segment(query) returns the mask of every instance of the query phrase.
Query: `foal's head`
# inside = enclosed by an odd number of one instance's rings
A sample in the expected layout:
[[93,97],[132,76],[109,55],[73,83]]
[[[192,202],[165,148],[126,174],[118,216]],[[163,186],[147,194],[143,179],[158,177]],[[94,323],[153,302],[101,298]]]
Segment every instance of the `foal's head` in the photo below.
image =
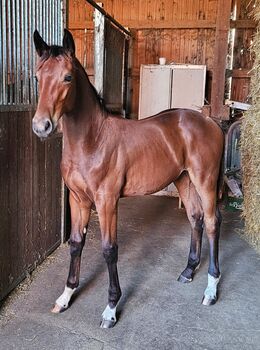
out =
[[34,32],[34,43],[39,59],[36,72],[36,78],[39,84],[39,99],[37,109],[33,119],[32,127],[34,132],[40,137],[47,137],[57,128],[58,121],[64,113],[70,112],[73,107],[75,96],[75,65],[73,64],[75,57],[75,46],[73,38],[70,32],[65,28],[63,40],[63,46],[50,46],[46,44],[37,31]]

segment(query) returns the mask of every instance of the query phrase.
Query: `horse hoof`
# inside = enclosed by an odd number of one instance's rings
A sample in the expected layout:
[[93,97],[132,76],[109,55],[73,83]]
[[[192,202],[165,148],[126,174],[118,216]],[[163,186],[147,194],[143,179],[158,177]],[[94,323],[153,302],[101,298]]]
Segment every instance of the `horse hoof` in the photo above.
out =
[[113,328],[115,326],[116,322],[117,321],[112,320],[108,320],[102,319],[101,323],[100,324],[100,328]]
[[55,314],[61,313],[65,311],[67,308],[65,308],[61,306],[57,305],[59,304],[54,304],[56,305],[52,308],[51,312]]
[[202,305],[209,306],[214,305],[216,303],[217,299],[218,298],[212,298],[204,296],[203,295],[202,304]]
[[192,278],[188,278],[184,276],[181,274],[178,279],[177,281],[183,283],[188,283],[192,282],[193,279]]

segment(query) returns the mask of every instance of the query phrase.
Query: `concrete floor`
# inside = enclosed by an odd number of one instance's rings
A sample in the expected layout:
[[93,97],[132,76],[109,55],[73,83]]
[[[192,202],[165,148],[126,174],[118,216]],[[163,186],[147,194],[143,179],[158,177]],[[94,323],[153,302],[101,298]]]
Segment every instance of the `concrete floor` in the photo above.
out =
[[184,210],[179,210],[177,200],[164,197],[148,196],[144,197],[124,199],[120,201],[119,240],[119,273],[123,295],[119,308],[119,321],[115,328],[106,330],[99,328],[101,313],[106,305],[108,282],[107,272],[100,248],[100,236],[96,215],[92,219],[82,261],[82,271],[79,289],[70,308],[62,314],[54,315],[49,312],[53,303],[63,290],[67,275],[69,262],[68,247],[63,245],[34,273],[31,284],[25,284],[22,291],[15,292],[3,310],[0,349],[51,350],[61,349],[114,350],[139,350],[143,349],[170,350],[186,349],[253,350],[260,349],[260,282],[259,255],[235,232],[242,226],[237,213],[224,212],[220,249],[220,260],[222,276],[219,292],[219,301],[215,306],[207,307],[200,305],[202,296],[207,283],[207,240],[204,238],[201,267],[191,284],[181,284],[176,281],[179,274],[185,267],[189,248],[190,231]]

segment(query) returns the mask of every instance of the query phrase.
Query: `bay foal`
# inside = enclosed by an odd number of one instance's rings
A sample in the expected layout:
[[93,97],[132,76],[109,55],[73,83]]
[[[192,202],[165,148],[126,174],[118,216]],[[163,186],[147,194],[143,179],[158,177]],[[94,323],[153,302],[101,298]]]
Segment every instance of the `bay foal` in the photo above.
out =
[[217,186],[223,149],[223,137],[222,132],[215,122],[195,111],[182,109],[168,110],[146,119],[138,121],[126,119],[109,114],[102,104],[85,71],[75,56],[75,46],[73,38],[69,31],[65,30],[62,47],[47,45],[36,30],[34,34],[34,42],[39,58],[36,75],[39,83],[39,99],[37,109],[32,122],[34,132],[41,138],[47,137],[55,131],[58,121],[62,117],[64,145],[62,156],[61,169],[63,178],[70,191],[71,223],[70,249],[71,259],[69,273],[64,292],[57,300],[53,312],[60,312],[68,307],[71,298],[79,283],[80,264],[92,203],[96,206],[100,223],[103,254],[108,267],[109,279],[108,304],[102,315],[101,328],[112,328],[116,322],[116,310],[121,294],[117,270],[118,251],[117,240],[117,205],[120,197],[150,194],[163,188],[173,181],[185,206],[192,230],[190,250],[187,265],[178,280],[185,283],[192,281],[194,273],[200,262],[202,232],[205,227],[209,241],[209,258],[208,285],[203,296],[203,305],[214,304],[217,298],[217,286],[220,276],[218,260],[218,247],[220,223],[220,217],[217,207]]

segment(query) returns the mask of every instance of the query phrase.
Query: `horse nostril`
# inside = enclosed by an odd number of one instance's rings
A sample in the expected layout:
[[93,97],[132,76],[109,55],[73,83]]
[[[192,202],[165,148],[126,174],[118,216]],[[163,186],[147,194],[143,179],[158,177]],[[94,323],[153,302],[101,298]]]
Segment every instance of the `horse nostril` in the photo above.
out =
[[35,134],[40,137],[46,137],[50,135],[52,131],[53,127],[53,125],[50,119],[48,118],[39,120],[36,119],[33,119],[32,123],[32,127]]
[[51,128],[51,123],[48,119],[45,123],[44,127],[44,131],[46,131]]

